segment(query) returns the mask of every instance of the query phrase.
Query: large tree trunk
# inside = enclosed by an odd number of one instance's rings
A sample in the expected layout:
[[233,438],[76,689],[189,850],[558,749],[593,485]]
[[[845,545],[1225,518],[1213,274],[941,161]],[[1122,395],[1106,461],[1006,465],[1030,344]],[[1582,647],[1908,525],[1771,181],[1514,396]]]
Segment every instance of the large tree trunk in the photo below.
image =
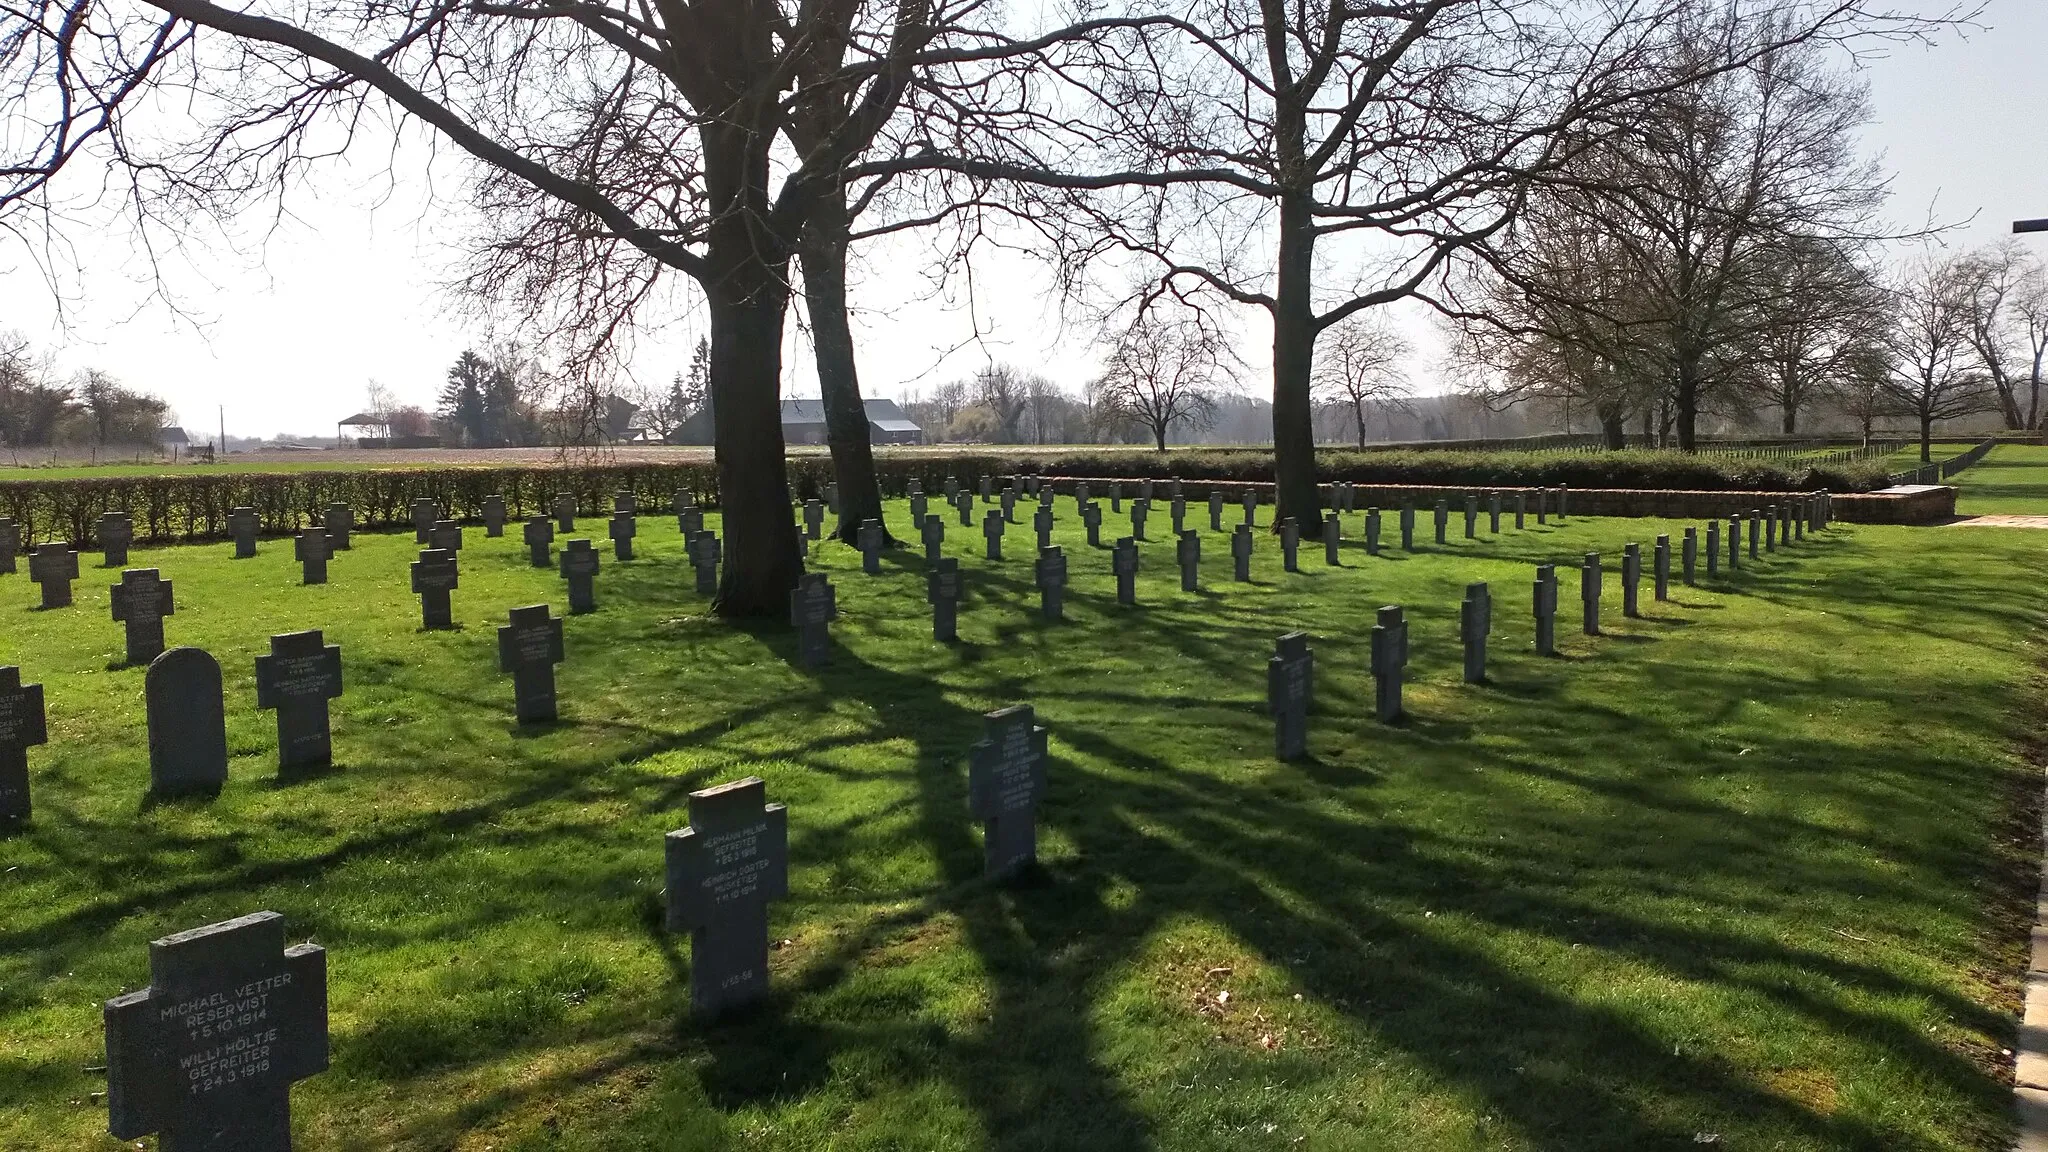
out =
[[1782,406],[1782,431],[1784,435],[1790,436],[1796,434],[1798,410],[1796,404],[1787,403]]
[[854,350],[846,308],[846,280],[848,221],[843,190],[822,195],[813,209],[801,237],[799,257],[813,336],[816,364],[839,501],[838,539],[855,544],[860,523],[870,518],[884,523],[868,423],[860,393]]
[[1920,436],[1920,456],[1923,464],[1931,463],[1931,428],[1933,421],[1931,410],[1923,408],[1919,416]]
[[1691,453],[1696,447],[1696,431],[1699,385],[1695,367],[1688,363],[1680,363],[1673,398],[1676,408],[1676,423],[1680,450]]
[[1613,409],[1601,408],[1599,414],[1604,446],[1611,451],[1626,448],[1625,415],[1618,407]]
[[1281,198],[1276,292],[1273,309],[1273,425],[1276,510],[1272,522],[1275,532],[1282,520],[1292,517],[1301,525],[1320,518],[1312,417],[1311,384],[1315,329],[1310,289],[1314,246],[1313,221],[1306,196],[1287,192]]

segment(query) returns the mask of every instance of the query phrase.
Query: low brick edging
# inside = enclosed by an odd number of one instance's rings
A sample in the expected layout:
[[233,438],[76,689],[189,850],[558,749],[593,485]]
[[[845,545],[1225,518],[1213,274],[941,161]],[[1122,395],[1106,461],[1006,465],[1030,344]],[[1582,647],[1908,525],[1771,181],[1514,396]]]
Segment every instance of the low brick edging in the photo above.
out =
[[[1567,514],[1604,517],[1688,519],[1722,519],[1817,493],[1717,490],[1572,489],[1568,490]],[[1934,524],[1953,519],[1957,489],[1939,485],[1910,485],[1870,492],[1832,496],[1834,519],[1845,523]],[[1533,487],[1500,487],[1355,484],[1356,507],[1397,508],[1405,498],[1424,508],[1441,496],[1460,508],[1466,496],[1477,496],[1484,511],[1488,495],[1497,492],[1506,497],[1538,491]],[[1184,480],[1181,486],[1190,500],[1205,499],[1211,491],[1220,491],[1233,503],[1249,488],[1270,496],[1276,485],[1265,481]],[[1045,477],[1064,486],[1085,481],[1094,495],[1105,496],[1111,483],[1121,484],[1126,497],[1136,495],[1138,481],[1121,478],[1062,477]],[[1548,511],[1557,512],[1553,488]],[[1156,487],[1170,481],[1154,480]]]

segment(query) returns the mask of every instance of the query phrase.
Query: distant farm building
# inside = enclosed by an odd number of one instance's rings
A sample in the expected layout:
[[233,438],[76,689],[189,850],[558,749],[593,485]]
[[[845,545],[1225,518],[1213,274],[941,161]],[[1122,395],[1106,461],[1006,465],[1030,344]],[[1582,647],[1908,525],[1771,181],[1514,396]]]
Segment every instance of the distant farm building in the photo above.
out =
[[[906,415],[893,399],[870,399],[863,401],[871,442],[877,444],[921,444],[924,439],[923,429]],[[820,399],[786,399],[781,402],[781,423],[784,442],[790,445],[824,445],[827,441],[824,407]],[[677,443],[708,444],[713,442],[715,427],[708,407],[684,423],[672,437]]]

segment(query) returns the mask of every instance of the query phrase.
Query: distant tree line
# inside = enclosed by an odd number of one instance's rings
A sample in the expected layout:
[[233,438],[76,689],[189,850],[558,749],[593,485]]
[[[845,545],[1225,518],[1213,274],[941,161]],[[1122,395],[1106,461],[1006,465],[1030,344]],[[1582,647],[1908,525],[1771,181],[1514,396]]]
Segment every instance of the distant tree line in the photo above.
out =
[[60,381],[48,359],[37,358],[29,342],[17,333],[0,333],[0,446],[11,448],[99,445],[137,446],[157,444],[168,409],[166,402],[150,394],[126,387],[105,371],[88,367]]

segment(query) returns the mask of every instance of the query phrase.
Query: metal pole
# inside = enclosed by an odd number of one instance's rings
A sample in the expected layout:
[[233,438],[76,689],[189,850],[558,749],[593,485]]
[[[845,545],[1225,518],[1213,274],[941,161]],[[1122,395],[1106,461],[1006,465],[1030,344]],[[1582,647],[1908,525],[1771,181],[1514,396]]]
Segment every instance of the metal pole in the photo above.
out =
[[2013,230],[2014,234],[2038,232],[2048,232],[2048,219],[2035,219],[2031,220],[2021,220],[2013,222]]

